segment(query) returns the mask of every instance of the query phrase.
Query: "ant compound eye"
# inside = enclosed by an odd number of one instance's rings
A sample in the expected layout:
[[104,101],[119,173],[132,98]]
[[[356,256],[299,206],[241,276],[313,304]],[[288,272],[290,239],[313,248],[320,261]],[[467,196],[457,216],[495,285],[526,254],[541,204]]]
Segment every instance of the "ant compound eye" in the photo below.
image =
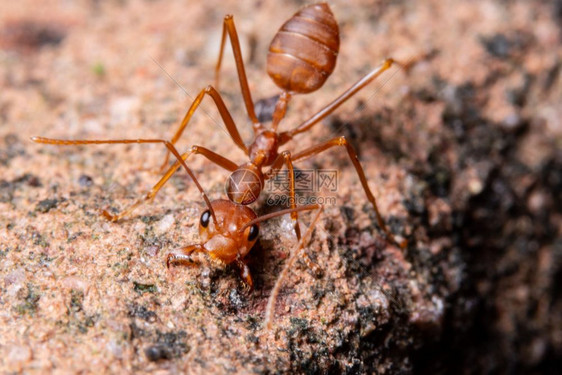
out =
[[257,238],[259,234],[259,228],[257,224],[255,224],[251,226],[250,229],[248,236],[248,241],[251,242],[257,239]]
[[203,212],[200,219],[200,225],[205,228],[208,227],[211,215],[209,210],[207,210]]

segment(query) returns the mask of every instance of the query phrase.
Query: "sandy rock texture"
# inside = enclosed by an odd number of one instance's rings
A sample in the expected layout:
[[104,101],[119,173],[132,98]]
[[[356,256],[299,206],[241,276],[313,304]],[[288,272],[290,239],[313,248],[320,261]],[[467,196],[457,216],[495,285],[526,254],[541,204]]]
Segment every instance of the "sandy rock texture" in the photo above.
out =
[[[291,153],[343,134],[357,150],[382,213],[393,232],[409,240],[405,250],[387,242],[344,150],[333,150],[296,165],[301,170],[336,170],[337,189],[302,193],[303,200],[319,196],[329,201],[305,250],[318,270],[298,260],[280,290],[271,331],[263,330],[265,310],[272,287],[297,243],[288,216],[263,222],[259,239],[249,258],[256,289],[247,294],[234,267],[203,262],[199,267],[166,269],[167,252],[198,241],[197,227],[204,204],[187,174],[180,170],[153,200],[116,224],[100,216],[101,209],[121,210],[155,185],[165,152],[161,145],[49,146],[31,143],[30,136],[76,139],[169,138],[195,96],[213,80],[224,14],[234,14],[255,102],[279,93],[265,72],[266,49],[279,26],[307,2],[223,1],[24,1],[0,3],[0,373],[332,373],[336,374],[483,373],[555,373],[562,359],[562,198],[562,77],[562,4],[558,1],[429,1],[419,2],[360,0],[329,2],[340,26],[341,48],[336,70],[319,92],[295,97],[281,128],[290,129],[325,105],[388,56],[403,59],[433,51],[407,73],[395,69],[368,87],[310,131],[287,145]],[[207,98],[177,146],[181,151],[196,143],[242,164],[246,159],[229,139],[212,101]],[[226,55],[219,88],[244,138],[250,142],[252,133],[240,93],[232,56]],[[195,156],[188,162],[212,200],[223,197],[228,173]],[[269,204],[266,193],[253,207],[259,215],[284,207]],[[300,215],[303,229],[310,224],[312,212]]]

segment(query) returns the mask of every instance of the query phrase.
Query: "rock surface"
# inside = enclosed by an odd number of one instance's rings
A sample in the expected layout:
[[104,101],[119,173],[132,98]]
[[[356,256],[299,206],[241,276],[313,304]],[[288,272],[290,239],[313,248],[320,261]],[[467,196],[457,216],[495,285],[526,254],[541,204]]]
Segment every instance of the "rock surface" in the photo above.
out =
[[[292,153],[340,134],[356,147],[381,211],[393,231],[409,240],[404,251],[386,242],[345,151],[333,150],[297,165],[302,170],[337,170],[337,191],[323,192],[328,204],[305,251],[322,272],[315,272],[299,260],[282,286],[271,332],[263,329],[265,308],[276,278],[296,244],[289,218],[272,219],[262,224],[260,243],[252,250],[250,267],[256,283],[254,292],[246,294],[235,269],[203,263],[200,267],[165,269],[166,252],[198,240],[197,225],[204,205],[188,176],[180,170],[153,201],[115,224],[100,216],[101,209],[120,210],[153,186],[165,152],[160,145],[57,147],[31,144],[29,136],[76,139],[169,138],[197,92],[212,81],[224,14],[234,13],[254,100],[272,97],[278,92],[265,73],[265,54],[276,29],[303,4],[299,0],[286,5],[257,1],[87,1],[23,1],[0,4],[0,352],[2,373],[18,372],[205,373],[555,373],[562,359],[562,207],[561,2],[427,1],[423,2],[335,1],[330,3],[340,26],[342,47],[335,73],[318,92],[293,99],[283,130],[297,125],[388,56],[403,59],[432,50],[436,54],[414,66],[408,74],[392,72],[364,90],[311,131],[286,146]],[[245,157],[231,144],[212,102],[207,99],[177,146],[183,150],[193,144],[201,144],[241,164]],[[231,55],[226,53],[220,88],[245,140],[252,136],[239,89]],[[212,199],[222,198],[227,173],[194,156],[189,163]],[[254,207],[259,214],[275,211],[264,196]],[[301,215],[304,227],[311,222],[309,213]]]

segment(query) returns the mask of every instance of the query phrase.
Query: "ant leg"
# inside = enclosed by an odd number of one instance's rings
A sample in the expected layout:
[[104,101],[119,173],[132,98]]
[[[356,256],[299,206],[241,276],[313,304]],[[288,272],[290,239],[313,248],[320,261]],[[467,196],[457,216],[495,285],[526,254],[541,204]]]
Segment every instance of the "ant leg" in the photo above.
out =
[[329,115],[341,105],[351,98],[355,94],[389,69],[395,64],[400,66],[405,70],[409,69],[409,68],[412,63],[411,61],[404,64],[398,62],[391,58],[388,58],[379,66],[360,79],[341,95],[310,118],[302,123],[292,130],[284,132],[280,134],[280,145],[284,144],[290,140],[296,135],[308,131],[313,126]]
[[191,258],[191,253],[199,251],[204,251],[201,245],[190,245],[185,247],[172,250],[171,252],[167,254],[166,263],[167,268],[169,269],[171,265],[176,265],[191,266],[196,264]]
[[[179,161],[176,161],[167,171],[153,188],[145,195],[120,213],[115,215],[111,214],[105,210],[102,213],[104,217],[111,221],[117,221],[131,213],[135,209],[148,201],[152,200],[163,186],[175,172],[179,169],[181,165]],[[181,155],[182,158],[185,162],[191,154],[198,154],[202,155],[212,162],[225,169],[232,172],[237,169],[237,165],[229,160],[201,146],[192,146],[191,150]]]
[[31,140],[37,143],[60,145],[108,144],[123,144],[146,143],[163,143],[168,149],[175,156],[177,160],[168,170],[158,182],[146,195],[117,215],[111,215],[105,209],[102,213],[104,217],[111,221],[116,221],[127,215],[143,203],[153,198],[179,167],[181,165],[186,171],[196,185],[209,209],[213,218],[216,222],[214,211],[207,196],[192,171],[187,165],[185,161],[192,153],[201,154],[211,161],[224,168],[231,171],[236,169],[236,164],[229,160],[205,148],[198,146],[193,146],[190,151],[180,155],[176,148],[168,141],[160,139],[141,139],[131,140],[127,139],[121,140],[66,140],[52,139],[40,137],[32,137]]
[[341,136],[315,146],[311,147],[293,156],[293,162],[304,160],[310,157],[321,153],[335,146],[343,146],[345,147],[349,157],[355,168],[365,193],[368,199],[371,203],[375,211],[378,223],[378,224],[385,233],[388,239],[392,242],[396,244],[401,248],[405,248],[407,245],[407,239],[399,243],[388,228],[378,209],[375,198],[370,189],[363,169],[358,159],[356,152],[344,136]]
[[[171,265],[192,266],[196,264],[190,256],[195,252],[205,252],[205,249],[200,245],[190,245],[185,247],[172,250],[172,251],[167,254],[166,263],[167,268],[169,269]],[[252,277],[248,266],[243,260],[237,259],[235,262],[237,267],[239,268],[240,276],[243,280],[247,288],[248,293],[252,291],[254,286]]]
[[[170,141],[171,144],[175,144],[181,136],[195,112],[201,103],[205,95],[209,95],[213,100],[226,126],[228,132],[231,138],[238,147],[246,154],[248,154],[248,150],[243,141],[238,131],[235,123],[221,96],[215,88],[209,85],[199,93],[186,113],[179,127]],[[162,170],[167,166],[169,159],[169,151],[166,155],[163,165],[161,167]]]
[[[206,148],[201,146],[193,145],[187,153],[181,154],[184,162],[190,154],[198,154],[203,156],[215,164],[228,171],[233,172],[238,168],[237,164],[226,158]],[[175,172],[181,166],[179,161],[176,161],[168,170],[166,174]]]
[[[330,114],[354,95],[363,88],[380,76],[394,65],[398,66],[407,73],[418,62],[425,59],[432,58],[436,51],[432,50],[411,58],[404,62],[400,62],[392,58],[387,58],[381,65],[377,67],[360,79],[341,95],[310,118],[299,125],[294,129],[280,134],[280,145],[284,144],[298,134],[308,131],[311,127],[319,122]],[[392,73],[383,84],[392,78],[395,73]]]
[[[294,262],[300,257],[305,244],[309,242],[311,236],[314,228],[323,210],[323,206],[320,206],[318,211],[305,234],[299,242],[296,248],[292,253],[290,257],[287,261],[276,282],[271,292],[265,312],[264,326],[266,330],[270,331],[273,321],[273,315],[274,313],[276,300],[283,282],[287,275],[290,269],[292,269]],[[309,259],[307,255],[304,259]]]
[[252,291],[254,286],[252,277],[248,266],[244,260],[237,259],[235,262],[237,267],[239,268],[240,276],[244,282],[248,289],[247,291],[250,292]]
[[223,22],[223,28],[220,51],[215,69],[215,86],[219,88],[219,76],[227,33],[229,36],[233,52],[237,70],[238,76],[243,97],[247,112],[250,119],[254,125],[259,124],[255,111],[248,83],[243,60],[238,36],[232,15],[226,15]]
[[[290,203],[291,209],[297,208],[296,207],[295,180],[294,174],[294,170],[291,158],[291,155],[289,151],[283,151],[277,158],[274,162],[269,170],[264,177],[266,180],[271,178],[278,174],[282,167],[283,163],[286,164],[288,171],[290,187]],[[298,220],[298,211],[294,211],[290,213],[293,220],[295,232],[298,240],[302,239],[301,238],[301,234],[300,227]]]

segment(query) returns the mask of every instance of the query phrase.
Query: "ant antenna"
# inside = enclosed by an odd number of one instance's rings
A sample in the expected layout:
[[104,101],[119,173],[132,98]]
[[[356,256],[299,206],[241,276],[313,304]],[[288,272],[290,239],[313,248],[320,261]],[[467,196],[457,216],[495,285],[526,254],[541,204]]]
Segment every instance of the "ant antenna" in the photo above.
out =
[[184,168],[188,174],[199,190],[201,195],[208,207],[215,225],[218,225],[218,222],[216,218],[215,213],[210,201],[201,185],[199,183],[197,179],[189,167],[188,167],[183,158],[172,144],[166,141],[166,147],[172,152],[179,162]]
[[[136,139],[114,140],[64,140],[47,138],[34,136],[29,139],[34,142],[43,144],[64,145],[74,145],[97,144],[124,144],[147,143],[163,143],[168,150],[175,156],[179,164],[181,164],[195,184],[208,207],[212,217],[215,223],[218,223],[213,209],[211,203],[199,182],[191,170],[187,165],[183,157],[179,153],[173,144],[168,141],[160,139]],[[139,200],[125,211],[129,212],[136,207],[141,204],[142,200]]]
[[275,309],[276,300],[283,282],[294,263],[300,256],[305,244],[309,241],[315,226],[324,208],[322,205],[315,205],[320,207],[314,218],[313,218],[309,227],[305,234],[301,239],[297,247],[293,252],[288,260],[287,260],[283,269],[279,275],[273,288],[270,294],[265,312],[264,327],[266,331],[271,331],[273,320],[273,316]]
[[300,207],[286,209],[272,213],[261,216],[247,223],[239,229],[239,232],[243,232],[247,228],[255,224],[269,219],[275,217],[280,216],[291,213],[296,212],[308,210],[313,210],[318,208],[321,206],[318,204],[309,204],[311,205],[298,206]]

